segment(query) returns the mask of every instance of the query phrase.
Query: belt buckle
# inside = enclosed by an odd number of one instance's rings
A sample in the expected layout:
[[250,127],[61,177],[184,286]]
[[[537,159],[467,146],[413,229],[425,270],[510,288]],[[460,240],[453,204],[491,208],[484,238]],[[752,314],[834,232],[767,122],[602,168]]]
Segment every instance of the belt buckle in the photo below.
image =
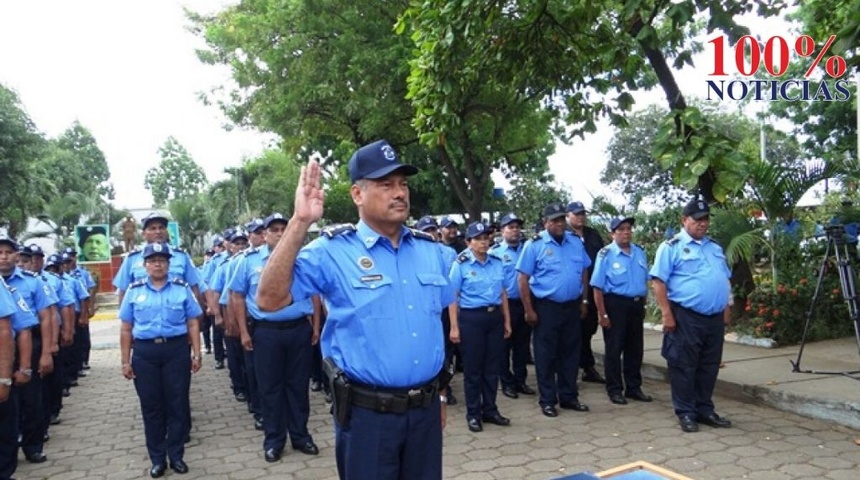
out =
[[495,311],[497,307],[495,306],[490,306],[487,308],[487,312],[493,312]]
[[156,337],[153,341],[154,344],[161,344],[166,343],[166,338],[164,337]]
[[407,394],[408,397],[413,398],[417,397],[423,394],[423,390],[421,389],[417,389],[413,388],[408,391]]
[[642,300],[642,297],[637,297],[639,296],[633,298],[634,303],[635,302],[638,302]]

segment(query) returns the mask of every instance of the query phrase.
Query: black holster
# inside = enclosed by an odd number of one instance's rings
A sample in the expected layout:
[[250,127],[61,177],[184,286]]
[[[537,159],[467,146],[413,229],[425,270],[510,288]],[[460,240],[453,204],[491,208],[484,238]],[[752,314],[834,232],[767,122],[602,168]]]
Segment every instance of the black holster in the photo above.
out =
[[336,365],[330,356],[323,359],[323,370],[330,384],[333,400],[332,410],[336,421],[339,427],[344,428],[348,427],[352,408],[353,394],[353,390],[351,385],[343,370]]

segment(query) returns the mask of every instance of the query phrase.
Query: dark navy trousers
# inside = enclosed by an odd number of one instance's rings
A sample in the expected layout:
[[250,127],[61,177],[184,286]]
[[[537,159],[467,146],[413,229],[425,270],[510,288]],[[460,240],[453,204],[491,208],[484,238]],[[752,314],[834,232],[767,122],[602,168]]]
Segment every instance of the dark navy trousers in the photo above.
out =
[[512,334],[505,342],[505,349],[503,367],[501,374],[501,383],[506,387],[515,388],[526,384],[527,376],[527,362],[530,355],[530,347],[532,331],[532,327],[525,322],[524,306],[519,299],[509,299],[509,309],[511,317]]
[[184,437],[188,431],[187,420],[189,416],[189,400],[188,396],[191,373],[191,360],[187,336],[181,336],[161,344],[138,340],[134,342],[133,349],[132,366],[135,376],[134,382],[140,402],[148,453],[152,464],[164,464],[167,457],[172,462],[184,459]]
[[636,302],[631,298],[607,293],[604,297],[605,308],[610,320],[610,328],[602,328],[605,347],[605,357],[604,362],[607,394],[612,395],[637,392],[641,390],[642,381],[641,370],[643,355],[643,323],[645,311],[644,299]]
[[223,362],[226,358],[225,349],[225,341],[224,328],[220,326],[215,326],[213,319],[212,334],[212,341],[213,345],[212,347],[214,355],[215,360]]
[[43,437],[45,430],[45,418],[43,410],[43,380],[37,372],[42,349],[42,339],[38,333],[34,332],[32,336],[32,349],[31,364],[33,368],[33,373],[29,382],[18,388],[19,396],[19,407],[21,443],[21,448],[25,455],[31,455],[43,452]]
[[0,480],[9,480],[15,472],[17,468],[18,456],[18,441],[19,425],[18,396],[17,387],[11,387],[8,399],[4,402],[0,403]]
[[340,480],[442,480],[442,433],[440,404],[437,396],[427,408],[413,408],[402,414],[380,413],[353,405],[350,422],[344,429],[335,423],[337,469]]
[[543,299],[534,299],[534,307],[538,316],[538,322],[534,329],[534,359],[540,397],[539,402],[541,406],[555,406],[558,402],[567,403],[578,400],[578,391],[576,381],[579,367],[581,344],[581,331],[579,310],[580,299],[561,303]]
[[671,307],[676,323],[676,330],[663,336],[662,355],[667,361],[674,409],[677,416],[693,415],[703,417],[714,413],[714,405],[712,399],[721,360],[725,330],[722,312],[714,315],[702,315],[672,302]]
[[253,342],[256,363],[260,366],[256,372],[265,436],[263,446],[265,450],[272,448],[280,451],[285,447],[288,433],[292,444],[298,446],[303,445],[312,439],[307,427],[310,410],[308,385],[310,373],[312,352],[311,343],[312,328],[306,318],[284,322],[255,322]]
[[466,418],[480,420],[485,416],[496,416],[499,412],[496,402],[500,373],[504,358],[504,320],[500,307],[494,307],[494,311],[490,312],[486,307],[478,309],[460,309],[458,321],[461,342],[460,349],[463,358],[464,378],[464,393],[466,401]]
[[244,350],[239,337],[224,336],[224,340],[226,348],[226,354],[231,385],[234,395],[241,393],[248,395],[245,367]]

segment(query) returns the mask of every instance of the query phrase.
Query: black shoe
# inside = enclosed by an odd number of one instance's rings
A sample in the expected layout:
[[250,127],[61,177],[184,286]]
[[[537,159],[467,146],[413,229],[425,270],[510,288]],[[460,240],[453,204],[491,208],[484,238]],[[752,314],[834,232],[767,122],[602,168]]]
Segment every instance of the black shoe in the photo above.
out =
[[78,377],[86,377],[89,375],[84,370],[80,370],[77,374]]
[[215,363],[215,367],[213,367],[217,370],[224,369],[225,367],[224,362],[222,361],[216,361]]
[[90,367],[88,363],[84,363],[82,367],[83,370],[90,370]]
[[456,405],[458,402],[455,396],[454,396],[452,392],[449,392],[447,396],[447,405],[452,406]]
[[599,373],[594,367],[588,367],[583,369],[582,381],[585,382],[605,384],[605,381]]
[[528,356],[526,360],[526,364],[529,365],[534,365],[534,360],[532,356]]
[[75,387],[79,386],[79,382],[78,384],[77,380],[73,380],[69,383],[69,387]]
[[188,473],[189,469],[186,463],[182,460],[176,460],[178,461],[171,462],[170,466],[172,470],[179,474],[184,474]]
[[43,436],[43,443],[46,442],[48,442],[50,439],[50,435],[49,433],[45,433]]
[[278,462],[281,458],[282,454],[282,450],[272,448],[265,450],[264,455],[266,462],[271,463]]
[[313,381],[311,384],[310,389],[313,392],[317,392],[321,391],[322,387],[321,382],[317,381]]
[[536,391],[527,385],[526,384],[522,384],[516,388],[517,392],[527,395],[535,395]]
[[679,423],[681,427],[682,431],[689,433],[698,432],[699,428],[697,423],[695,419],[691,416],[686,415],[679,417]]
[[542,407],[541,406],[541,410],[544,415],[548,417],[557,417],[558,413],[555,407],[551,405],[547,405]]
[[239,392],[235,394],[235,399],[239,402],[246,402],[247,400],[247,395],[243,392]]
[[502,390],[503,395],[509,398],[516,399],[519,397],[517,392],[515,388],[511,386],[504,386],[503,385]]
[[48,459],[45,454],[41,452],[30,454],[25,454],[25,457],[28,462],[31,463],[37,464],[46,462]]
[[650,402],[654,399],[651,396],[646,394],[640,390],[633,392],[628,392],[625,396],[631,399],[642,402]]
[[254,426],[255,430],[262,431],[264,430],[264,427],[262,419],[255,419],[254,424]]
[[565,409],[572,410],[580,412],[587,412],[590,410],[588,406],[579,402],[578,400],[574,400],[569,402],[562,402],[559,404],[560,408]]
[[333,402],[333,398],[331,392],[325,392],[325,394],[324,399],[327,404],[331,404]]
[[65,397],[69,397],[70,395],[70,390],[68,387],[64,387],[62,390],[62,396]]
[[494,415],[490,416],[484,416],[481,422],[494,424],[500,426],[509,426],[511,422],[510,423],[510,419],[505,417],[498,413]]
[[703,417],[701,416],[697,418],[698,422],[708,425],[715,428],[731,428],[732,422],[726,419],[721,417],[715,413],[711,414]]
[[626,399],[622,395],[618,394],[612,394],[608,396],[610,400],[613,404],[621,405],[625,405],[628,403]]
[[151,468],[149,472],[152,478],[159,478],[164,476],[166,469],[166,465],[162,463],[160,464],[154,464]]
[[472,418],[467,421],[467,423],[468,429],[472,432],[476,432],[474,433],[480,432],[483,430],[481,422],[477,419],[476,418]]
[[205,354],[209,355],[209,354],[213,353],[212,352],[211,348],[207,347],[206,349],[205,347]]
[[51,415],[50,420],[50,425],[57,425],[61,423],[61,420],[59,416],[57,415]]
[[301,445],[292,445],[293,449],[305,454],[310,455],[319,455],[319,450],[312,440],[310,440],[305,443]]

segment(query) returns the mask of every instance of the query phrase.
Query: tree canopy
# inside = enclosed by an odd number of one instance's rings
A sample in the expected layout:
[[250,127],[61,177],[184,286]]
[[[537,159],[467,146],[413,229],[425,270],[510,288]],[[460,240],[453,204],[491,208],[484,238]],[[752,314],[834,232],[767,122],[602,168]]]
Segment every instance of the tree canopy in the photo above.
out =
[[187,151],[172,135],[165,142],[163,146],[159,147],[158,152],[161,159],[157,167],[152,167],[147,171],[144,181],[145,188],[150,191],[156,206],[164,206],[173,200],[190,198],[201,192],[207,183],[205,172],[193,159]]

